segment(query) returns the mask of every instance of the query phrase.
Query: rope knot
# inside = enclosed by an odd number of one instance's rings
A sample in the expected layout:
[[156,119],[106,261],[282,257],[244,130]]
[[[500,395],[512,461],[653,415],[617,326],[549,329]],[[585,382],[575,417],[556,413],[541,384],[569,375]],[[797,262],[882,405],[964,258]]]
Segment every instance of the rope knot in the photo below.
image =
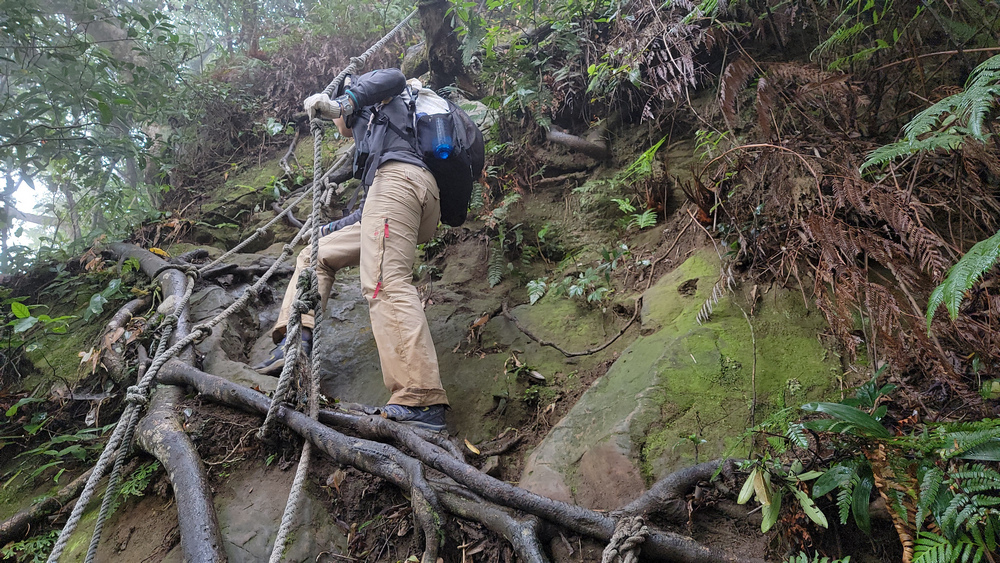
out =
[[267,229],[264,227],[258,227],[255,231],[255,236],[263,237],[267,233]]
[[312,306],[302,300],[296,300],[293,304],[293,310],[300,316],[308,314],[309,311],[312,310]]
[[192,333],[199,333],[194,338],[193,342],[196,344],[199,344],[209,337],[213,332],[212,327],[208,325],[198,325],[192,328]]
[[649,537],[649,530],[641,516],[633,517],[624,517],[618,520],[614,533],[602,556],[602,563],[637,563],[641,544]]
[[126,397],[125,399],[127,403],[137,406],[144,406],[148,403],[148,399],[144,390],[138,386],[134,385],[127,388]]
[[350,64],[356,68],[364,66],[365,62],[365,57],[361,56],[355,56],[350,58]]

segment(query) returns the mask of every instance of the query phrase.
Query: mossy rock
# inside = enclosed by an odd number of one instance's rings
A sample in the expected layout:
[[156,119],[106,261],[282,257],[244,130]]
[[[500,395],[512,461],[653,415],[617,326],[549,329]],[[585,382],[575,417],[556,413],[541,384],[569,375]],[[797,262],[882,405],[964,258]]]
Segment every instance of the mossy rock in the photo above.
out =
[[[799,293],[773,288],[762,296],[751,317],[751,307],[738,291],[716,302],[709,320],[700,325],[696,319],[720,278],[719,260],[711,250],[701,250],[643,294],[642,334],[586,393],[534,451],[526,467],[521,485],[546,494],[570,495],[574,501],[588,501],[571,492],[596,487],[580,469],[585,455],[615,462],[619,471],[640,476],[646,484],[683,466],[725,455],[739,456],[747,454],[747,442],[741,438],[751,423],[751,403],[757,423],[770,412],[827,396],[840,371],[839,357],[822,347],[818,335],[827,327],[820,311],[805,308]],[[625,496],[641,494],[641,490],[621,492]]]

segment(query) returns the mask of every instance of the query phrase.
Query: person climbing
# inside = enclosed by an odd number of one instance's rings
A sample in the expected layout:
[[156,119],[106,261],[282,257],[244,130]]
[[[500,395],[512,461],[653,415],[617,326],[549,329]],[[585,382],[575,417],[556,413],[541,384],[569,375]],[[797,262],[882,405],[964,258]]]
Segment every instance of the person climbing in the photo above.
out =
[[[384,384],[392,395],[380,412],[385,418],[435,431],[444,431],[448,399],[440,380],[437,356],[419,295],[411,280],[417,245],[432,239],[441,215],[439,190],[436,181],[410,140],[399,135],[399,131],[413,135],[413,123],[406,102],[399,96],[406,86],[405,76],[397,69],[378,69],[346,82],[342,93],[334,99],[323,93],[308,97],[303,104],[310,116],[332,117],[342,136],[355,138],[356,150],[354,173],[368,189],[360,221],[338,227],[320,240],[317,274],[321,299],[327,302],[336,270],[351,265],[359,264],[362,290],[368,303],[373,334],[379,354]],[[286,293],[272,337],[278,342],[283,337],[295,290],[292,286]],[[297,257],[297,273],[310,262],[305,250]],[[315,320],[303,318],[303,326],[312,327]],[[276,350],[273,361],[265,370],[281,361]],[[311,331],[303,338],[311,340]]]

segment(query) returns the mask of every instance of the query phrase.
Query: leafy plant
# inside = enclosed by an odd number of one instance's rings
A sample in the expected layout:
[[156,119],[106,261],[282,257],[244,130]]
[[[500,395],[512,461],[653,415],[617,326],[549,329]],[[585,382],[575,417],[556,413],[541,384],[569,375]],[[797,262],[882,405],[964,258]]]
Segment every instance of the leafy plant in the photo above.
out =
[[967,81],[964,91],[944,98],[918,114],[903,129],[903,138],[899,141],[880,147],[872,152],[860,168],[862,174],[871,167],[881,165],[900,157],[923,151],[948,150],[957,150],[970,139],[986,142],[992,133],[986,123],[1000,96],[1000,54],[988,59],[974,69]]
[[975,285],[986,273],[992,269],[1000,257],[1000,230],[995,235],[974,245],[955,265],[950,268],[946,277],[933,291],[930,297],[926,316],[928,331],[935,313],[942,303],[946,306],[952,320],[957,319],[959,306],[965,297],[965,293]]
[[5,559],[14,561],[18,563],[41,563],[45,562],[49,553],[54,546],[59,534],[59,530],[54,530],[43,534],[34,536],[16,542],[12,542],[0,549],[0,554]]
[[130,497],[135,498],[143,497],[153,478],[160,468],[160,463],[154,460],[142,465],[129,475],[121,484],[111,510],[115,511],[122,503],[127,501]]
[[545,278],[540,278],[538,279],[529,281],[527,284],[527,288],[530,305],[536,303],[540,298],[544,296],[548,289],[548,286]]
[[823,527],[828,527],[828,520],[809,495],[802,490],[801,485],[806,482],[820,477],[823,473],[816,471],[803,472],[802,462],[795,461],[786,472],[779,464],[766,457],[750,463],[745,469],[750,469],[749,475],[742,488],[737,500],[738,504],[744,504],[754,497],[762,506],[762,516],[761,531],[766,533],[774,526],[780,513],[783,495],[790,494],[796,499],[803,511],[813,522]]

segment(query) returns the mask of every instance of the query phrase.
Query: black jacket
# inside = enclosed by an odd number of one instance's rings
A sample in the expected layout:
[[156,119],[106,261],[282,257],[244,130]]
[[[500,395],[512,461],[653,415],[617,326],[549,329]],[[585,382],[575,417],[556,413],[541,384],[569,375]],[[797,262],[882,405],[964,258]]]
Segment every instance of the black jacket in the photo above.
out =
[[[366,186],[370,186],[377,168],[387,161],[398,161],[428,168],[411,143],[414,130],[411,110],[399,95],[406,86],[405,76],[397,69],[382,69],[369,72],[353,79],[350,87],[344,92],[352,97],[358,110],[345,122],[353,131],[357,152],[355,163],[355,176]],[[410,135],[411,139],[402,138],[388,126],[390,122],[405,135]]]

